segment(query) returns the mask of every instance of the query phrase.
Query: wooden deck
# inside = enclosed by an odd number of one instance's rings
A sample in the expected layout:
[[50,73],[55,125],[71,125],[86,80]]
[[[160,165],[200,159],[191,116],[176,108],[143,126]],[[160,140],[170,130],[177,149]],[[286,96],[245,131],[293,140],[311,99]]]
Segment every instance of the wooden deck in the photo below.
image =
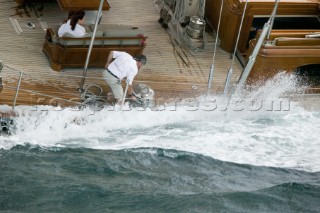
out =
[[[58,100],[66,105],[74,103],[66,100],[80,101],[80,93],[77,89],[80,85],[83,69],[65,69],[61,72],[56,72],[51,69],[47,58],[42,49],[45,33],[45,28],[59,24],[67,17],[67,11],[63,11],[55,1],[38,4],[31,4],[25,8],[21,7],[14,1],[0,0],[0,60],[5,64],[2,74],[4,87],[0,97],[0,103],[12,105],[15,96],[19,77],[22,70],[22,83],[18,94],[17,105],[54,104]],[[208,40],[207,48],[203,51],[193,52],[179,46],[170,35],[158,22],[160,16],[153,0],[109,0],[111,7],[109,11],[104,11],[101,24],[125,24],[139,27],[144,29],[149,37],[144,53],[148,57],[148,62],[135,79],[134,83],[141,83],[146,84],[153,88],[157,98],[170,98],[191,97],[207,93],[207,84],[211,63],[215,65],[213,85],[211,92],[218,93],[222,91],[225,82],[226,74],[232,63],[231,55],[218,47],[215,59],[213,62],[215,36],[206,32]],[[108,88],[102,77],[102,68],[89,68],[87,74],[85,85],[100,85],[103,89],[103,96],[107,96]],[[234,61],[232,82],[238,79],[242,68],[238,61]],[[35,23],[35,29],[30,29],[25,26],[27,22]]]

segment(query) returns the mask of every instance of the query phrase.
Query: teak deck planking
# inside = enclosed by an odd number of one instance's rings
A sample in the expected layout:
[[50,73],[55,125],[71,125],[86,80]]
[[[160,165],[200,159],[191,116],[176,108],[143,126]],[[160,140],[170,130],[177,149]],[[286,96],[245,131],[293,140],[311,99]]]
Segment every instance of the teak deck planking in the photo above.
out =
[[[0,0],[0,24],[2,29],[0,33],[0,58],[5,66],[2,73],[4,87],[0,97],[0,103],[12,105],[16,92],[20,71],[23,71],[21,90],[18,95],[17,105],[52,104],[51,96],[67,100],[80,98],[79,88],[84,68],[65,69],[60,72],[55,72],[50,68],[48,59],[42,51],[42,46],[44,42],[45,31],[41,26],[40,22],[45,23],[49,26],[55,26],[63,21],[67,16],[68,11],[63,11],[56,2],[48,2],[35,4],[31,7],[26,8],[30,15],[26,14],[24,9],[14,1]],[[134,83],[143,83],[154,89],[157,98],[169,98],[192,97],[207,93],[208,78],[211,64],[215,63],[213,86],[211,92],[216,93],[222,91],[227,73],[232,61],[230,53],[224,51],[218,46],[215,61],[213,57],[215,37],[212,33],[207,33],[208,43],[206,50],[199,52],[192,52],[186,49],[187,57],[182,54],[179,46],[173,44],[168,32],[157,22],[160,17],[153,0],[121,0],[109,0],[111,7],[109,11],[103,11],[101,24],[125,24],[143,28],[148,36],[147,43],[144,53],[148,57],[148,62],[135,79]],[[84,87],[95,84],[103,88],[103,96],[106,96],[109,91],[108,87],[102,78],[103,68],[89,67]],[[233,81],[239,77],[242,68],[237,60],[233,66]],[[15,19],[22,31],[18,33],[8,18]],[[36,25],[34,29],[29,29],[24,25],[28,22],[32,22]],[[35,13],[43,14],[40,20]],[[185,65],[183,61],[187,61],[189,66]],[[177,51],[184,57],[182,60]],[[34,93],[23,91],[28,89]]]

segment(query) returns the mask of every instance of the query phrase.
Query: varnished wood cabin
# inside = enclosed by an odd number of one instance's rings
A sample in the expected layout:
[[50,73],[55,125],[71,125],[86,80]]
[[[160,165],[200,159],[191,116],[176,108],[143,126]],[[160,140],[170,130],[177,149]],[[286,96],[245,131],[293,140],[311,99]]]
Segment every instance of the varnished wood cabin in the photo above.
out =
[[[320,72],[320,0],[281,0],[277,9],[276,16],[269,39],[261,48],[248,79],[250,84],[272,77],[277,73],[281,71],[292,72],[299,74],[317,76],[319,82]],[[234,50],[243,13],[245,13],[243,21],[237,49],[238,56],[244,67],[248,61],[254,47],[259,36],[259,31],[268,20],[275,5],[275,0],[250,0],[245,11],[244,11],[246,0],[224,0],[223,10],[222,11],[219,37],[221,40],[221,48],[229,52],[233,52]],[[221,1],[206,1],[206,17],[212,29],[217,29],[218,25],[221,5]]]

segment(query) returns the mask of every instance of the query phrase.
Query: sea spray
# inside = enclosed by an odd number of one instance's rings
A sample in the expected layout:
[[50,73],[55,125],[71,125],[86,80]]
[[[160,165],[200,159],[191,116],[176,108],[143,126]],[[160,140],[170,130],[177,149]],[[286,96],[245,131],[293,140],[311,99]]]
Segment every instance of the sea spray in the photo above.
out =
[[[80,110],[73,108],[60,108],[48,106],[38,106],[37,110],[33,107],[19,106],[15,107],[20,116],[16,118],[16,133],[10,136],[0,136],[0,148],[9,149],[18,145],[27,145],[45,147],[85,148],[107,150],[120,150],[144,148],[160,148],[177,150],[200,154],[224,161],[256,165],[283,167],[312,171],[320,171],[320,163],[315,163],[320,155],[319,145],[320,113],[306,110],[302,108],[296,103],[290,103],[290,108],[272,110],[265,108],[257,110],[243,106],[243,110],[235,110],[235,108],[227,108],[219,103],[223,98],[219,96],[213,96],[184,100],[174,104],[168,103],[169,108],[153,109],[128,109],[124,110],[106,107],[98,111],[86,108]],[[277,103],[289,100],[283,95],[295,91],[295,78],[281,74],[278,78],[266,82],[265,86],[252,91],[246,91],[246,96],[241,96],[244,100],[265,99],[272,100]],[[212,103],[217,107],[210,108]],[[210,102],[208,107],[208,99],[215,102]]]

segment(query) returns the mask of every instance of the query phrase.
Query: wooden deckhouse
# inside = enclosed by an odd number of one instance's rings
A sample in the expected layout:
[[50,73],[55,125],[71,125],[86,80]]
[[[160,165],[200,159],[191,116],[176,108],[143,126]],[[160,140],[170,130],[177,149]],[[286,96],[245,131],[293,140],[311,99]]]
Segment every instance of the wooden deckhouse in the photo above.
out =
[[[248,79],[248,83],[253,84],[259,81],[264,81],[269,78],[282,71],[293,73],[315,76],[317,76],[319,82],[320,72],[320,2],[317,0],[281,0],[279,4],[270,35],[266,40],[256,58]],[[244,12],[246,0],[224,0],[222,10],[219,37],[221,40],[221,48],[229,52],[233,51],[235,46],[238,33],[241,22],[242,26],[237,48],[237,54],[242,64],[246,65],[259,37],[259,33],[263,26],[268,20],[275,4],[275,0],[250,0]],[[217,29],[219,21],[220,10],[222,1],[206,1],[206,16],[212,29]],[[319,91],[316,87],[312,91]],[[319,87],[320,83],[317,85],[312,86]],[[243,20],[241,18],[245,12]]]

